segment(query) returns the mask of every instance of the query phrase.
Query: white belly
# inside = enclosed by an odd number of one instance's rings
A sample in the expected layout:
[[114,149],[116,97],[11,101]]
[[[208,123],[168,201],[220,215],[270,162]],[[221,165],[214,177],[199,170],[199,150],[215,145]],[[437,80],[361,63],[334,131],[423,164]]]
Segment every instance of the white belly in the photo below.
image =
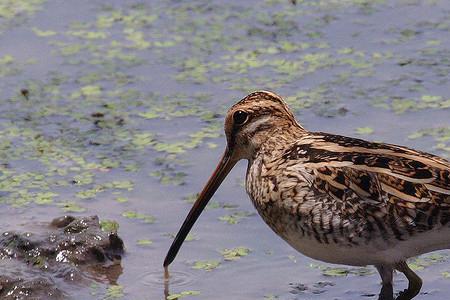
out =
[[332,241],[328,243],[320,243],[313,237],[303,236],[298,232],[286,232],[280,235],[294,248],[301,253],[314,259],[330,263],[357,266],[388,264],[394,264],[412,257],[422,254],[443,249],[450,249],[450,228],[443,228],[441,229],[418,234],[404,241],[391,240],[387,242],[383,239],[378,238],[367,243],[362,243],[358,245],[339,244]]

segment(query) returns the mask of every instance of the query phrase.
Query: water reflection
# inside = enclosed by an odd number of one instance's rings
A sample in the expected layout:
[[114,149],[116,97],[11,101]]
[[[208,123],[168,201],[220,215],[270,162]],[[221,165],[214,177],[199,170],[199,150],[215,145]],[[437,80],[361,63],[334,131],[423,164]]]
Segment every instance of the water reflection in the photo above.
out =
[[170,275],[168,269],[168,267],[164,267],[164,300],[165,298],[166,300],[170,293],[169,292],[169,287]]
[[107,266],[101,265],[89,266],[86,271],[88,272],[88,276],[92,279],[100,282],[107,283],[111,285],[117,285],[117,282],[120,276],[123,272],[123,268],[120,262],[121,261],[119,261]]

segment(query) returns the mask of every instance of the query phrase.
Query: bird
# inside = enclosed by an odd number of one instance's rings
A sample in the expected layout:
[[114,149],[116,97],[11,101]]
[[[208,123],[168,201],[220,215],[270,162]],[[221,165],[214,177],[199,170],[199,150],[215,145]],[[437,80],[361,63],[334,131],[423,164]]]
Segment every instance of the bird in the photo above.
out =
[[356,266],[374,265],[382,279],[379,300],[394,300],[393,275],[395,270],[404,274],[408,281],[408,288],[398,294],[397,300],[413,299],[420,292],[423,280],[407,265],[407,259],[432,251],[450,248],[450,161],[438,156],[398,145],[370,141],[328,133],[308,131],[299,123],[282,97],[270,91],[256,91],[234,104],[226,114],[224,128],[227,144],[223,156],[192,207],[174,240],[163,263],[166,270],[175,258],[185,238],[205,207],[229,172],[238,161],[247,160],[248,164],[245,182],[246,190],[258,213],[271,229],[295,249],[308,257],[328,263]]

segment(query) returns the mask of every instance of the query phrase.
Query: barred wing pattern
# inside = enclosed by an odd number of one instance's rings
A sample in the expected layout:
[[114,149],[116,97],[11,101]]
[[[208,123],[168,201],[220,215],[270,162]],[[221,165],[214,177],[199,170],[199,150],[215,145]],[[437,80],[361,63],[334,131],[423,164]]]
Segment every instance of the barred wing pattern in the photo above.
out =
[[304,137],[282,154],[282,160],[292,163],[298,161],[313,178],[312,186],[315,196],[322,207],[320,216],[315,214],[313,209],[308,216],[303,213],[303,222],[319,242],[327,243],[336,236],[335,231],[340,232],[339,236],[345,236],[348,243],[357,244],[363,239],[367,241],[375,236],[373,231],[378,231],[378,236],[387,239],[391,237],[402,240],[413,234],[423,232],[450,223],[450,162],[436,156],[404,147],[381,143],[374,143],[352,138],[322,133],[311,133],[308,137]]

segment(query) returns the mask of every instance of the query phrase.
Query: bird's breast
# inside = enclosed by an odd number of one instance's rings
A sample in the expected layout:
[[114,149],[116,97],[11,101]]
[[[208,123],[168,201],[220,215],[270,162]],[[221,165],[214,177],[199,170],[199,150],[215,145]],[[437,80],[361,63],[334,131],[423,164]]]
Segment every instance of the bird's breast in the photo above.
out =
[[279,235],[286,239],[288,232],[301,232],[301,216],[310,212],[314,205],[313,203],[306,200],[309,198],[313,199],[308,181],[303,179],[304,176],[299,174],[299,172],[289,172],[288,167],[281,162],[276,160],[265,160],[264,157],[258,157],[249,164],[246,180],[246,189],[249,196],[258,212],[267,224]]

